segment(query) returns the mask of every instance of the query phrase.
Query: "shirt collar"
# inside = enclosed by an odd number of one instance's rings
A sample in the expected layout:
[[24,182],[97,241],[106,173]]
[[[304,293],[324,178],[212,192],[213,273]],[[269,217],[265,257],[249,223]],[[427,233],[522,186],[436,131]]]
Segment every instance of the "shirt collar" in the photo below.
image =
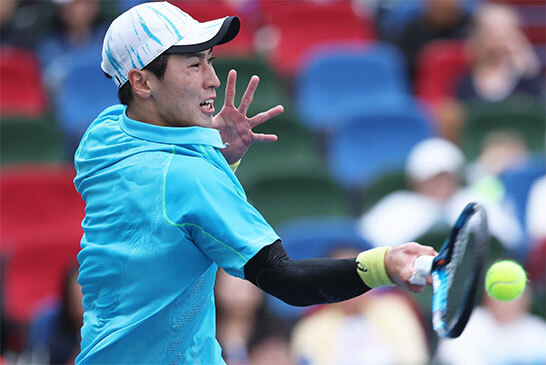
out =
[[182,145],[195,144],[209,145],[218,148],[226,147],[221,138],[220,133],[217,129],[196,126],[188,127],[171,127],[159,126],[148,123],[136,121],[128,117],[125,109],[121,119],[121,129],[126,133],[133,137],[159,143]]

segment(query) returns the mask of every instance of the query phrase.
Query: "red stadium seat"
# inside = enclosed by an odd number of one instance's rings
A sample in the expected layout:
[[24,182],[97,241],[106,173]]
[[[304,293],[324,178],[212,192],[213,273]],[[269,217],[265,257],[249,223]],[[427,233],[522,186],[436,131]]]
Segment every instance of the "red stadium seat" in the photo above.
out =
[[292,75],[298,72],[307,51],[314,46],[325,43],[352,41],[361,42],[367,42],[375,39],[375,34],[371,20],[361,17],[356,14],[348,1],[341,1],[327,2],[323,4],[303,1],[294,1],[290,2],[284,1],[275,2],[271,1],[261,1],[265,21],[278,29],[280,36],[279,43],[272,51],[270,58],[272,65],[281,75]]
[[538,25],[534,26],[526,26],[522,29],[524,33],[532,44],[542,44],[546,43],[546,25]]
[[75,263],[81,237],[83,233],[81,222],[85,213],[84,203],[73,184],[75,172],[72,166],[16,165],[3,169],[0,178],[0,192],[1,196],[0,213],[0,251],[5,261],[3,305],[9,318],[26,324],[31,318],[34,311],[41,302],[50,297],[56,298],[59,294],[63,275],[69,266]]
[[433,104],[453,95],[458,81],[468,69],[468,62],[466,56],[464,43],[456,40],[439,40],[431,43],[424,47],[420,53],[418,59],[417,67],[416,94],[428,102]]
[[5,268],[4,283],[4,307],[8,318],[20,323],[29,323],[42,303],[47,300],[56,300],[60,299],[62,288],[63,276],[70,267],[77,263],[77,255],[79,248],[79,240],[75,241],[61,232],[55,236],[38,230],[33,235],[26,238],[36,241],[31,245],[17,249],[9,257]]
[[225,1],[219,0],[201,1],[203,0],[176,0],[170,2],[189,14],[198,21],[202,22],[224,17],[236,15],[241,18],[241,28],[239,33],[235,38],[226,45],[222,45],[215,47],[214,53],[217,55],[243,56],[251,55],[253,52],[253,38],[254,30],[252,26],[252,22],[248,21],[240,12]]
[[43,115],[47,108],[47,101],[45,89],[41,80],[41,75],[40,66],[35,54],[30,51],[26,50],[8,47],[1,47],[0,52],[0,115],[5,116],[14,116],[37,117]]
[[48,235],[65,238],[70,242],[79,242],[83,232],[81,226],[81,222],[85,214],[85,204],[75,189],[73,182],[75,172],[72,166],[15,165],[8,168],[4,168],[0,176],[0,192],[1,196],[0,213],[0,252],[4,255],[24,246],[30,246],[41,243],[34,237]]

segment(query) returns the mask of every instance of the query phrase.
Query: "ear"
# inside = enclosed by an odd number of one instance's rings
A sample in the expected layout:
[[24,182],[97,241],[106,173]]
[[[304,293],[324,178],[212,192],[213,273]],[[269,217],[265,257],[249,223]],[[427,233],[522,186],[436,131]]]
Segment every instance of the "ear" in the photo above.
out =
[[142,99],[146,99],[150,97],[152,93],[148,83],[149,75],[146,71],[135,69],[129,71],[128,77],[128,81],[130,82],[133,92],[135,96]]

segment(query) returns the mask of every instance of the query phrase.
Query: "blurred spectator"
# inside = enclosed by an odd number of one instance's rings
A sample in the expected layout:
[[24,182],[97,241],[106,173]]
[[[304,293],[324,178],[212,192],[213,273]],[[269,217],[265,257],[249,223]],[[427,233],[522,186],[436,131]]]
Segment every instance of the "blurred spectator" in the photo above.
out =
[[0,3],[0,45],[5,46],[10,46],[18,48],[22,48],[33,49],[35,41],[32,33],[31,28],[37,15],[30,7],[27,7],[28,11],[22,11],[18,12],[19,8],[19,0],[2,0]]
[[478,182],[481,179],[493,176],[499,176],[505,171],[522,165],[527,161],[530,156],[526,143],[522,136],[513,131],[498,130],[489,133],[483,140],[483,146],[477,159],[470,164],[467,169],[467,182],[472,183]]
[[283,322],[268,315],[263,304],[263,292],[249,282],[229,275],[221,269],[218,272],[215,287],[215,295],[217,310],[217,338],[222,348],[224,360],[231,365],[252,363],[281,365],[288,364],[288,348],[287,331]]
[[38,54],[42,64],[45,83],[54,94],[66,71],[70,66],[73,57],[83,57],[87,56],[100,59],[104,35],[107,27],[100,23],[99,13],[100,7],[100,1],[96,0],[53,0],[57,7],[56,15],[54,19],[51,34],[46,35],[37,45]]
[[508,249],[515,249],[522,241],[522,228],[513,213],[509,211],[498,201],[502,194],[491,193],[491,190],[502,189],[496,180],[488,181],[487,186],[463,187],[462,176],[465,160],[459,148],[446,140],[439,138],[431,138],[417,144],[410,152],[405,169],[405,173],[412,190],[398,191],[388,194],[360,218],[360,230],[364,238],[376,245],[393,245],[415,240],[436,229],[447,230],[455,221],[466,204],[473,201],[482,203],[487,212],[490,232]]
[[471,21],[471,16],[463,8],[459,0],[425,0],[425,8],[421,15],[407,24],[402,31],[397,43],[406,56],[410,80],[415,80],[416,66],[418,55],[423,46],[434,40],[441,39],[462,39],[466,37],[468,32],[468,28]]
[[36,360],[40,363],[55,364],[66,364],[74,361],[76,356],[80,350],[80,329],[83,323],[83,310],[82,301],[83,297],[80,286],[77,281],[78,273],[78,265],[68,271],[64,281],[61,302],[56,306],[48,309],[39,314],[31,324],[28,338],[27,349],[30,354],[32,359]]
[[543,236],[543,238],[539,240],[535,240],[533,245],[529,251],[526,262],[526,268],[528,275],[533,291],[533,302],[532,313],[538,315],[544,319],[546,319],[546,236]]
[[[411,364],[425,363],[428,359],[428,350],[424,329],[409,297],[397,290],[388,288],[382,291],[375,291],[344,302],[326,305],[305,317],[294,327],[291,346],[293,356],[298,363],[305,364]],[[329,256],[335,258],[355,257],[359,251],[338,249]]]
[[466,58],[470,67],[455,84],[453,92],[454,98],[448,98],[434,106],[433,113],[444,137],[455,142],[459,142],[461,129],[465,119],[465,105],[474,102],[503,102],[513,99],[520,104],[522,99],[543,103],[544,85],[540,72],[540,62],[531,45],[520,28],[520,21],[516,12],[509,6],[491,3],[487,3],[477,9],[466,43]]
[[482,306],[475,309],[463,333],[459,338],[441,340],[436,354],[437,360],[443,364],[542,364],[546,363],[546,323],[543,319],[528,313],[532,295],[531,290],[529,286],[518,299],[506,302],[498,301],[485,293]]
[[262,316],[256,321],[254,329],[250,337],[248,345],[248,353],[250,364],[263,365],[288,365],[295,364],[291,357],[289,346],[289,329],[286,323],[273,316]]
[[468,41],[471,68],[470,73],[461,80],[456,91],[457,97],[460,101],[467,102],[475,100],[494,102],[502,101],[513,95],[522,95],[537,99],[542,97],[544,88],[542,79],[540,75],[540,62],[527,38],[520,28],[520,21],[516,12],[511,8],[505,5],[488,3],[482,6],[475,14],[475,20]]
[[241,364],[248,363],[248,356],[247,345],[254,325],[256,320],[257,312],[263,299],[263,294],[259,289],[249,282],[230,276],[219,268],[215,288],[215,295],[217,310],[217,338],[223,350],[223,356],[226,362],[233,364]]
[[[103,99],[95,97],[91,100],[83,102],[84,106],[77,107],[77,102],[79,95],[99,92],[96,84],[86,90],[86,83],[80,82],[79,88],[74,86],[76,82],[73,70],[88,64],[93,60],[101,60],[103,38],[106,32],[106,27],[101,21],[101,6],[109,3],[96,0],[53,0],[56,6],[56,11],[50,33],[40,40],[37,47],[38,55],[42,64],[44,84],[48,87],[55,111],[55,115],[63,134],[64,155],[71,161],[81,137],[89,124],[96,115],[89,116],[85,113]],[[94,68],[84,70],[81,79],[85,81],[85,76],[93,75],[93,79],[100,77],[104,84],[113,85],[103,78],[103,72],[95,61]],[[70,90],[71,100],[66,96],[67,90]],[[116,100],[113,94],[111,99]]]
[[546,212],[544,208],[546,207],[546,176],[544,176],[536,180],[535,180],[530,189],[528,197],[526,219],[527,219],[526,226],[529,236],[533,242],[537,242],[546,240]]

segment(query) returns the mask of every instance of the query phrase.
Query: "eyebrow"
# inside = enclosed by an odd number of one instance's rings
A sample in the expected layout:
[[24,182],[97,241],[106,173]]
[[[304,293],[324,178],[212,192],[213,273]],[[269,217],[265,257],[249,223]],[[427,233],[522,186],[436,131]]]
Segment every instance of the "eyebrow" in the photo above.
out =
[[209,50],[196,53],[188,54],[187,57],[190,58],[195,57],[200,59],[201,60],[205,59],[210,56],[212,55],[212,49],[209,49]]

